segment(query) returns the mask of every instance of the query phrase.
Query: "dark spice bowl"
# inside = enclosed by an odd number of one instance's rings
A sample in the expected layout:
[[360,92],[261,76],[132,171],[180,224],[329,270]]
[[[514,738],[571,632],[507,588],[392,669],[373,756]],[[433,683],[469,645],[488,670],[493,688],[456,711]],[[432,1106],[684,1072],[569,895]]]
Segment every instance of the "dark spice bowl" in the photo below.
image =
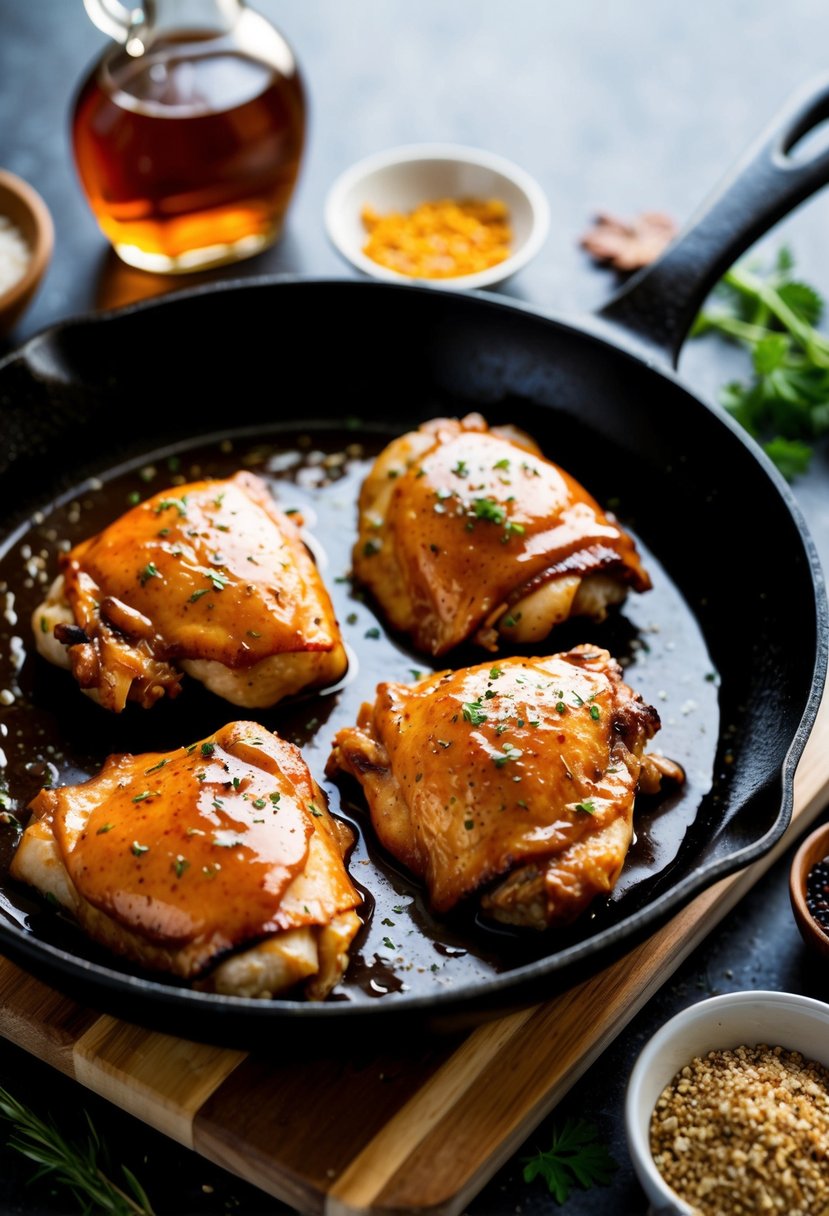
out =
[[789,882],[790,897],[795,919],[805,944],[823,957],[829,960],[829,930],[824,929],[809,909],[807,902],[807,882],[810,871],[817,863],[829,857],[829,823],[824,823],[809,834],[800,845],[791,864]]

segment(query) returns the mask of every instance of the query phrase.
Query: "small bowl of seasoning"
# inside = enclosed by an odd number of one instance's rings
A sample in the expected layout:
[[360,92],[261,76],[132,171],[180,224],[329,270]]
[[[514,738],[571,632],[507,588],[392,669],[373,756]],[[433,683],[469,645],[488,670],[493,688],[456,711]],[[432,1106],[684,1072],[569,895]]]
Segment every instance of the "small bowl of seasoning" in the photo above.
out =
[[746,991],[721,995],[692,1005],[667,1022],[647,1043],[634,1066],[627,1089],[625,1117],[632,1162],[655,1216],[719,1216],[723,1213],[778,1211],[791,1216],[810,1216],[829,1208],[829,1005],[795,994],[770,991]]
[[795,919],[804,942],[825,959],[829,959],[829,822],[813,830],[801,843],[792,861],[789,879],[790,898]]
[[54,240],[54,230],[51,215],[41,196],[25,181],[11,172],[0,170],[0,334],[6,334],[13,328],[32,299],[45,273],[51,257]]
[[367,275],[386,281],[423,283],[451,289],[483,288],[505,281],[537,255],[549,229],[549,209],[545,193],[529,174],[508,160],[490,152],[449,144],[419,144],[388,150],[366,158],[344,172],[331,187],[325,205],[325,225],[330,239],[342,256]]

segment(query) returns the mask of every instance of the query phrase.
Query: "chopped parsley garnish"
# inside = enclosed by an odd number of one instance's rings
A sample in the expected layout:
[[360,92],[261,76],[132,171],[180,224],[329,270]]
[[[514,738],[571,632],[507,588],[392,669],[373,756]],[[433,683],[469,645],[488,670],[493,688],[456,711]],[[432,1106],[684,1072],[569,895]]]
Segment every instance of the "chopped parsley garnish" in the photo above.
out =
[[508,742],[502,745],[502,755],[494,755],[492,758],[496,767],[501,768],[509,762],[517,760],[523,755],[522,749],[517,748]]
[[254,639],[259,639],[263,636],[260,632],[250,629],[246,631],[246,636],[250,637]]
[[559,700],[556,704],[556,709],[558,713],[563,715],[566,712],[567,708],[563,700]]
[[597,812],[593,800],[587,799],[575,804],[575,809],[593,816]]
[[173,868],[175,871],[177,878],[181,878],[183,874],[189,867],[190,863],[187,859],[180,855],[178,855],[173,863]]
[[600,717],[600,710],[598,706],[594,704],[590,706],[590,715],[593,720],[598,720]]
[[494,500],[490,498],[477,498],[473,500],[473,510],[476,518],[497,524],[503,524],[506,519],[506,510]]
[[503,675],[503,670],[496,666],[493,666],[490,670],[489,675],[492,680],[496,679]]
[[582,1120],[567,1119],[562,1127],[553,1129],[551,1148],[545,1151],[540,1150],[532,1157],[522,1158],[524,1181],[528,1183],[539,1177],[545,1181],[552,1196],[558,1204],[564,1204],[574,1185],[586,1189],[596,1185],[607,1186],[618,1166],[604,1145],[599,1142],[596,1128]]
[[188,602],[193,603],[199,600],[204,595],[208,594],[209,588],[204,588],[206,589],[197,590],[191,594]]
[[111,823],[107,822],[97,829],[96,834],[104,834],[112,830],[114,825]]
[[203,742],[201,745],[201,754],[206,757],[212,756],[215,750],[215,744],[211,742]]
[[186,498],[165,498],[160,501],[155,509],[155,514],[157,515],[170,508],[175,508],[181,517],[187,516]]
[[452,470],[453,474],[461,478],[468,476],[469,468],[467,464],[464,460],[460,459],[456,464]]
[[382,549],[382,542],[377,538],[370,538],[364,543],[362,551],[364,557],[370,557],[375,555]]
[[136,856],[140,856],[148,851],[149,851],[149,846],[140,844],[136,841],[133,841],[131,847],[132,853]]
[[473,830],[475,825],[474,820],[470,819],[464,819],[464,828],[468,831]]
[[161,760],[146,770],[145,771],[145,775],[152,773],[159,770],[165,766],[168,762],[167,758],[162,758]]
[[478,726],[487,721],[488,716],[483,711],[479,700],[474,702],[464,703],[462,709],[464,719],[469,722],[474,726]]
[[372,627],[365,631],[364,637],[368,639],[379,639],[381,635],[379,627]]
[[510,462],[509,458],[502,458],[493,465],[493,470],[509,470],[510,466]]
[[322,817],[322,811],[311,801],[308,805],[308,809],[314,817]]
[[266,805],[265,799],[260,797],[253,800],[253,807],[259,810],[263,809]]
[[149,562],[140,572],[139,577],[142,586],[145,585],[148,580],[155,577],[161,577],[161,574],[153,562]]
[[159,795],[159,791],[145,790],[132,798],[134,804]]
[[387,936],[382,939],[382,943],[387,949],[392,950],[396,949],[395,945]]
[[223,590],[227,585],[229,580],[228,576],[217,570],[202,570],[202,572],[211,582],[213,590],[219,592]]

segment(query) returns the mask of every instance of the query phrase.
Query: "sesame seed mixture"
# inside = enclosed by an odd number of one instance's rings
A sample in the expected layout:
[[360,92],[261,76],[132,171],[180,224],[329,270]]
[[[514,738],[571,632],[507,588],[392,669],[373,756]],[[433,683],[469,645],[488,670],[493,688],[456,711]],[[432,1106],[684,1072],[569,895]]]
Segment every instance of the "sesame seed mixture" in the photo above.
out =
[[783,1212],[790,1216],[829,1216],[829,1068],[807,1060],[798,1052],[762,1045],[715,1051],[694,1059],[677,1074],[658,1099],[651,1119],[650,1142],[656,1167],[675,1192],[703,1216],[742,1216],[749,1213]]

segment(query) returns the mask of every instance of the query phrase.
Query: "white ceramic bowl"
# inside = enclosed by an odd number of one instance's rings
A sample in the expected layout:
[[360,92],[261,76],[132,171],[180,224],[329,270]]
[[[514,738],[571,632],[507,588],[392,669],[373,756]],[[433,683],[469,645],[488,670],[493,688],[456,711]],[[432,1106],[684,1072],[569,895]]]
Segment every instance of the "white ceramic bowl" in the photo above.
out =
[[[446,289],[481,288],[502,282],[526,265],[542,247],[549,227],[549,208],[545,194],[530,175],[508,160],[488,152],[450,144],[420,144],[396,148],[367,157],[344,172],[331,187],[325,205],[324,218],[328,236],[341,255],[369,276],[391,282],[416,282]],[[477,273],[438,279],[414,279],[378,264],[362,252],[367,236],[360,214],[367,204],[381,214],[394,210],[408,212],[427,200],[465,197],[498,198],[508,206],[513,237],[511,257]]]
[[679,1070],[694,1057],[712,1050],[762,1043],[800,1052],[806,1057],[829,1067],[829,1005],[803,996],[773,991],[744,991],[717,996],[692,1005],[668,1021],[647,1043],[634,1066],[627,1089],[625,1114],[628,1143],[634,1168],[651,1206],[651,1216],[693,1216],[693,1209],[678,1197],[665,1182],[654,1164],[649,1145],[650,1120],[657,1099]]

